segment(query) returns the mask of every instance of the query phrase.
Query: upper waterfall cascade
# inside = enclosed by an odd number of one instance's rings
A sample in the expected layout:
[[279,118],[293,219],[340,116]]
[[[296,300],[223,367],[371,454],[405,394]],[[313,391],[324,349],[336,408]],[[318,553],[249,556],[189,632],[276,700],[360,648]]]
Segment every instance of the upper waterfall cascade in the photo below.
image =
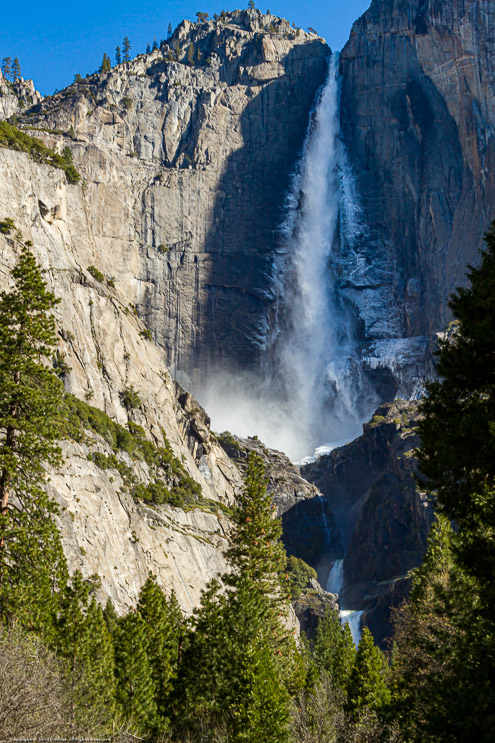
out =
[[199,395],[211,415],[213,428],[217,430],[229,430],[240,435],[258,435],[268,446],[285,451],[295,462],[310,454],[321,444],[338,445],[360,434],[362,423],[375,407],[377,399],[359,364],[352,322],[339,292],[338,277],[339,264],[362,234],[361,213],[355,193],[354,180],[340,136],[338,54],[331,57],[328,80],[320,93],[312,114],[302,154],[287,198],[285,218],[280,228],[280,245],[273,264],[274,315],[260,331],[259,342],[265,351],[261,375],[231,376],[219,373]]

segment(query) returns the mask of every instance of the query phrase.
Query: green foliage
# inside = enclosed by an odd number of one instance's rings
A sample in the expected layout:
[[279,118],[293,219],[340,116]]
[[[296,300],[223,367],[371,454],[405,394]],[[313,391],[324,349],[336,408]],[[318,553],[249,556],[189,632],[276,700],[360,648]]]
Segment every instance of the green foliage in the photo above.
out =
[[47,289],[41,271],[29,249],[23,246],[17,263],[11,273],[13,288],[0,294],[0,615],[4,620],[15,615],[30,626],[41,630],[47,622],[56,602],[56,591],[65,580],[66,568],[57,530],[51,517],[58,510],[43,489],[46,479],[46,465],[57,467],[61,464],[61,453],[57,442],[60,426],[60,409],[63,397],[63,386],[49,365],[57,340],[52,310],[59,300]]
[[448,517],[456,520],[459,526],[458,557],[464,567],[481,582],[486,603],[494,618],[495,594],[493,576],[495,569],[495,223],[486,236],[486,247],[482,254],[480,266],[469,270],[470,286],[458,290],[452,297],[449,304],[458,322],[457,330],[441,342],[437,368],[441,379],[428,385],[428,395],[421,407],[424,418],[418,423],[422,446],[419,452],[420,467],[427,480],[427,487],[435,492],[439,503]]
[[36,162],[44,163],[62,170],[65,172],[68,182],[74,184],[80,180],[80,176],[72,163],[68,163],[65,158],[44,145],[41,141],[28,135],[24,132],[4,121],[0,121],[0,146],[27,153]]
[[369,424],[368,424],[370,428],[376,427],[385,422],[386,418],[383,416],[378,415],[374,414],[372,418]]
[[313,656],[320,675],[325,674],[334,690],[339,690],[345,693],[356,657],[356,651],[349,626],[347,623],[342,626],[337,612],[328,608],[325,615],[319,622],[313,644]]
[[120,46],[117,46],[115,52],[115,63],[118,65],[122,63],[122,58]]
[[101,283],[105,282],[105,277],[103,273],[96,268],[95,266],[91,265],[92,266],[88,266],[87,270],[94,279]]
[[232,572],[222,577],[225,591],[214,581],[203,595],[200,609],[196,613],[193,631],[186,637],[179,673],[174,724],[178,734],[198,734],[205,724],[213,736],[223,734],[233,743],[245,743],[266,740],[282,743],[289,738],[289,691],[297,687],[301,671],[297,651],[282,621],[287,608],[279,577],[281,568],[285,563],[285,556],[280,541],[280,524],[274,517],[271,499],[266,493],[266,482],[260,457],[250,454],[244,488],[234,513],[230,547],[225,554]]
[[240,444],[230,432],[226,431],[218,435],[218,440],[220,444],[225,450],[229,455],[229,449],[231,450],[230,454],[234,453],[234,455],[242,453],[242,448]]
[[111,69],[111,62],[109,56],[105,53],[104,52],[102,62],[99,71],[101,73],[106,73],[110,71]]
[[141,331],[140,331],[139,335],[147,340],[151,341],[153,340],[151,331],[147,328]]
[[118,617],[113,604],[112,599],[108,598],[103,611],[103,617],[106,625],[112,637],[115,633],[117,626],[118,621]]
[[191,43],[188,48],[187,55],[187,62],[190,66],[194,66],[194,52],[195,52],[193,43]]
[[[433,741],[467,740],[488,741],[493,737],[495,698],[492,676],[495,665],[495,591],[493,581],[495,566],[495,361],[495,224],[486,235],[486,247],[482,254],[480,266],[468,272],[471,285],[456,292],[449,303],[457,320],[440,344],[438,359],[439,380],[428,385],[429,396],[422,404],[423,419],[418,423],[423,445],[418,455],[427,486],[437,497],[441,515],[431,534],[428,550],[422,567],[415,573],[411,601],[397,615],[395,637],[396,643],[394,708],[408,739],[415,743],[427,739]],[[457,534],[450,529],[448,519],[456,519]]]
[[351,716],[357,720],[364,711],[379,711],[387,705],[390,699],[390,693],[386,682],[387,670],[387,665],[384,657],[380,650],[375,646],[369,629],[365,627],[363,631],[348,684],[347,710]]
[[129,39],[126,35],[123,40],[123,62],[129,62],[130,60],[130,54],[131,44]]
[[303,560],[292,555],[287,560],[287,564],[286,568],[288,580],[288,587],[292,601],[300,597],[304,590],[308,588],[308,585],[311,579],[317,580],[317,572]]
[[2,61],[1,69],[3,75],[6,80],[11,80],[12,74],[12,61],[11,57],[5,57]]
[[286,566],[286,556],[281,541],[281,522],[274,517],[275,506],[266,489],[267,483],[261,458],[250,452],[242,493],[238,499],[234,514],[234,523],[231,539],[231,545],[227,551],[226,556],[233,569],[232,574],[225,579],[228,584],[235,585],[239,576],[246,577],[253,581],[261,591],[267,594],[280,593],[279,577]]
[[158,722],[158,713],[155,699],[156,691],[148,655],[147,626],[139,612],[132,611],[119,620],[114,639],[117,686],[117,701],[125,718],[131,725],[131,730],[139,735],[151,733],[154,729]]
[[67,376],[71,372],[71,368],[65,360],[65,354],[58,349],[57,349],[53,358],[53,368],[57,376],[61,379]]
[[5,220],[1,221],[0,222],[0,233],[5,234],[10,234],[10,232],[14,231],[18,230],[17,229],[13,220],[13,219],[9,218],[5,218]]
[[133,386],[129,386],[131,387],[126,388],[120,393],[120,397],[121,401],[124,406],[128,411],[141,407],[142,403],[139,393],[135,390]]
[[472,286],[459,289],[448,302],[458,321],[458,331],[441,342],[437,370],[442,379],[427,386],[429,394],[422,406],[424,418],[419,424],[422,446],[419,455],[422,470],[428,479],[428,485],[438,493],[439,500],[452,518],[469,520],[475,510],[471,499],[472,493],[480,492],[485,484],[491,486],[495,484],[495,322],[495,224],[486,237],[486,245],[479,268],[471,268],[468,275]]
[[127,96],[124,96],[121,100],[121,104],[126,110],[130,110],[133,106],[133,102],[131,98]]
[[[92,431],[103,437],[115,452],[111,455],[95,452],[91,453],[90,458],[103,470],[114,468],[121,474],[125,484],[136,499],[155,504],[168,503],[177,507],[190,506],[201,503],[201,486],[187,473],[182,464],[175,456],[169,443],[164,436],[164,446],[159,446],[148,440],[142,427],[130,421],[127,429],[115,422],[104,412],[71,395],[65,395],[63,413],[62,435],[77,441],[85,441],[87,431]],[[134,460],[143,461],[149,466],[152,479],[149,484],[137,482],[131,468],[117,456],[120,452],[124,452]]]
[[16,82],[21,79],[21,68],[20,63],[17,57],[15,57],[13,62],[12,65],[12,79],[15,83]]
[[181,611],[174,594],[168,599],[156,582],[154,576],[150,575],[141,590],[137,609],[146,625],[147,649],[150,666],[151,675],[155,690],[157,705],[157,718],[155,732],[163,732],[168,727],[170,710],[170,701],[178,666],[180,642],[183,618]]
[[475,582],[460,569],[455,560],[455,535],[446,517],[439,517],[430,534],[428,549],[422,566],[414,572],[411,601],[400,608],[395,617],[392,714],[398,719],[407,740],[416,743],[426,740],[441,743],[456,740],[490,741],[493,735],[494,716],[492,671],[495,659],[492,622],[486,619],[482,612],[479,590]]
[[88,725],[98,716],[100,728],[92,731],[103,733],[110,728],[115,712],[115,698],[116,688],[114,672],[114,658],[113,641],[105,620],[102,609],[91,596],[91,583],[83,580],[81,574],[77,572],[61,592],[60,608],[56,618],[54,637],[51,644],[60,658],[64,659],[63,674],[73,692],[71,715],[71,723]]

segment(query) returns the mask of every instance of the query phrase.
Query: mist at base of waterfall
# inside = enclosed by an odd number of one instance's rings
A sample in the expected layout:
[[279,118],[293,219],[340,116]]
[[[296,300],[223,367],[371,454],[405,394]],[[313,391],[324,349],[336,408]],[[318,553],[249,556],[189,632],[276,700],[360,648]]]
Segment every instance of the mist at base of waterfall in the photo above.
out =
[[256,436],[270,448],[285,453],[292,462],[300,464],[310,461],[359,436],[362,431],[361,421],[357,420],[341,419],[328,409],[326,418],[324,408],[317,413],[307,409],[301,401],[287,399],[277,391],[270,391],[269,386],[259,375],[247,373],[231,373],[218,371],[194,393],[210,417],[212,430],[218,433],[228,431],[244,438]]

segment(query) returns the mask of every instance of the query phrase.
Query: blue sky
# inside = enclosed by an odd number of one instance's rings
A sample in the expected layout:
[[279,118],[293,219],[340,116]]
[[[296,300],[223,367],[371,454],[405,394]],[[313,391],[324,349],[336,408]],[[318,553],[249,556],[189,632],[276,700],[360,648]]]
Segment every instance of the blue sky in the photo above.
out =
[[[213,13],[247,6],[248,1],[229,4],[226,0],[177,1],[155,0],[121,0],[117,2],[110,0],[87,0],[81,3],[73,3],[68,0],[27,0],[19,5],[12,2],[3,2],[0,24],[0,60],[7,56],[19,58],[23,77],[34,79],[36,87],[46,95],[71,83],[75,73],[85,74],[93,72],[100,66],[103,53],[109,54],[113,64],[115,48],[126,34],[132,43],[132,55],[145,51],[147,42],[166,37],[169,22],[175,27],[184,18],[195,20],[196,11]],[[352,23],[369,7],[370,0],[275,0],[256,0],[256,5],[265,12],[269,8],[272,13],[285,18],[303,28],[312,27],[325,38],[333,49],[338,50],[346,43]]]

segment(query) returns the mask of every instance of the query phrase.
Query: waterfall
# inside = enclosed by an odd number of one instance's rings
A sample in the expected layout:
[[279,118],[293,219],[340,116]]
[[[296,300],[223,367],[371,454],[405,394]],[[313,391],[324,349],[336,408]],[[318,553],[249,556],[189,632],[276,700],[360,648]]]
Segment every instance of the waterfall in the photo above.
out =
[[270,447],[286,452],[293,461],[299,461],[324,443],[330,449],[361,434],[361,424],[374,409],[376,400],[363,379],[354,340],[354,329],[341,299],[338,282],[339,263],[352,248],[362,232],[361,215],[352,174],[340,136],[338,54],[331,57],[327,82],[320,92],[311,116],[305,143],[287,198],[285,219],[279,230],[280,244],[273,263],[272,284],[276,299],[272,315],[276,319],[260,328],[259,342],[265,351],[265,361],[260,374],[230,375],[216,371],[205,388],[196,392],[210,414],[214,430],[229,430],[242,436],[255,434]]
[[364,612],[355,610],[342,610],[340,613],[340,617],[342,624],[348,623],[351,630],[352,637],[356,646],[358,647],[361,636],[361,619]]
[[326,588],[327,592],[335,594],[340,595],[343,587],[344,581],[344,559],[338,559],[333,563],[328,579]]
[[326,84],[313,114],[302,156],[287,202],[287,216],[282,228],[282,247],[275,263],[275,284],[278,288],[279,320],[270,338],[272,362],[298,429],[301,445],[299,457],[303,454],[302,446],[314,448],[327,442],[334,446],[360,434],[362,421],[374,407],[375,399],[362,375],[357,358],[353,327],[346,309],[341,302],[338,283],[338,268],[343,256],[353,248],[363,229],[353,176],[340,135],[338,55],[333,55]]
[[322,517],[322,521],[325,533],[325,544],[326,548],[329,548],[332,542],[332,532],[329,524],[327,512],[327,504],[326,500],[324,496],[319,496],[318,499],[321,505]]

